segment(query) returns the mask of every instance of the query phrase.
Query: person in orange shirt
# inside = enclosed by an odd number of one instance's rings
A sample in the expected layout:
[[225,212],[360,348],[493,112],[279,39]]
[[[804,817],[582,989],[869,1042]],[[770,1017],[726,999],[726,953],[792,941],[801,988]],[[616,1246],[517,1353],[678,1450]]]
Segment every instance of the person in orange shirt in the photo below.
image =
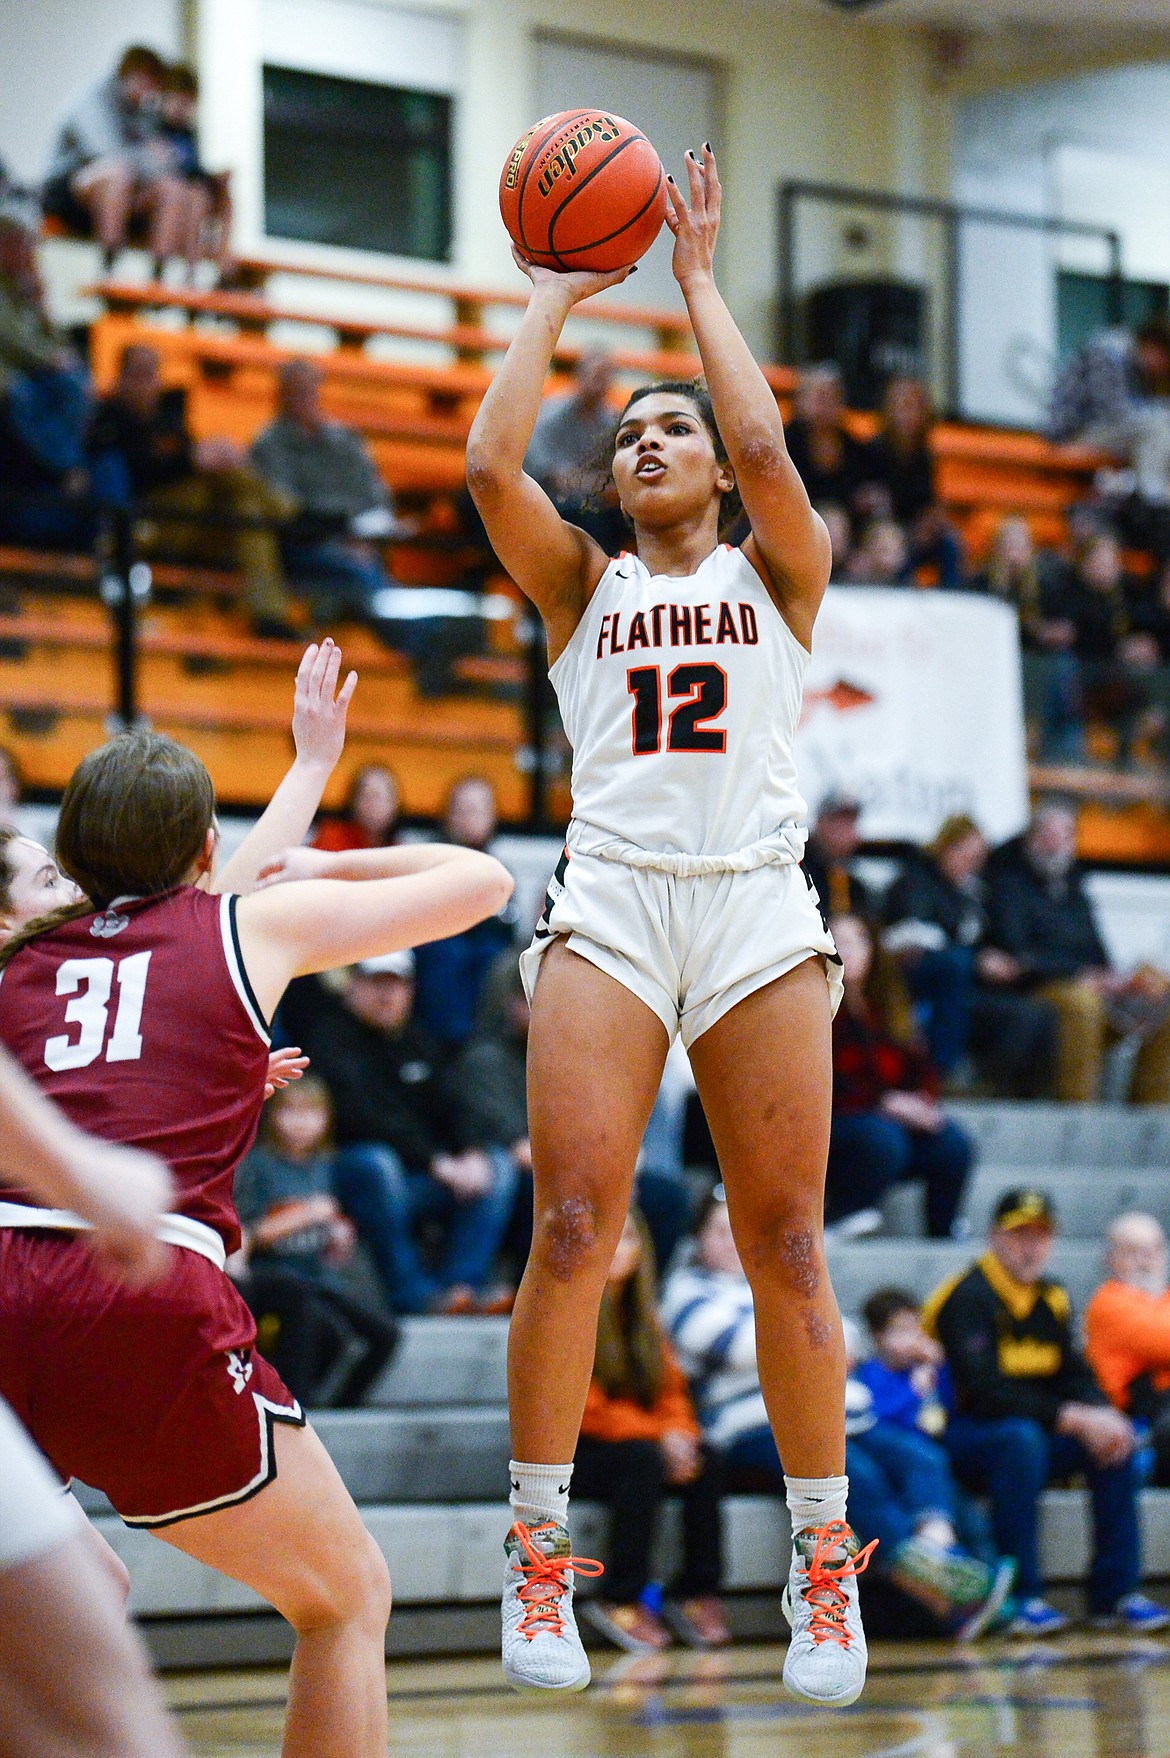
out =
[[[718,1647],[731,1640],[718,1597],[722,1568],[719,1503],[722,1487],[720,1457],[703,1443],[684,1376],[658,1318],[653,1252],[644,1222],[633,1213],[627,1217],[609,1273],[600,1309],[596,1354],[575,1461],[574,1488],[578,1494],[605,1502],[611,1512],[610,1561],[602,1596],[581,1603],[580,1616],[618,1646],[634,1654],[668,1647],[672,1631],[693,1647]],[[682,1497],[684,1562],[681,1577],[659,1616],[642,1600],[650,1580],[652,1542],[661,1501],[670,1492]]]
[[1102,1388],[1113,1403],[1137,1421],[1148,1424],[1155,1457],[1154,1483],[1170,1487],[1170,1256],[1164,1231],[1154,1216],[1133,1211],[1116,1218],[1108,1231],[1108,1278],[1094,1293],[1086,1309],[1086,1355]]

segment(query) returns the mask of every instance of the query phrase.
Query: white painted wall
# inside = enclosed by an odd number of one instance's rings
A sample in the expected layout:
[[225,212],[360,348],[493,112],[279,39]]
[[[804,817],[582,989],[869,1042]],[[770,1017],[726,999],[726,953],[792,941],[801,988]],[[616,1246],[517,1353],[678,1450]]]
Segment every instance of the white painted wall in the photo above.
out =
[[[1040,85],[1026,85],[959,104],[954,122],[954,195],[957,200],[1112,226],[1121,233],[1126,272],[1138,278],[1170,280],[1170,63],[1119,68]],[[1037,420],[1038,402],[1021,387],[1021,373],[1043,386],[1055,349],[1055,275],[1059,266],[1101,274],[1108,263],[1103,247],[1089,241],[1034,239],[1024,234],[983,232],[965,264],[963,370],[966,407],[974,416],[1023,422]]]

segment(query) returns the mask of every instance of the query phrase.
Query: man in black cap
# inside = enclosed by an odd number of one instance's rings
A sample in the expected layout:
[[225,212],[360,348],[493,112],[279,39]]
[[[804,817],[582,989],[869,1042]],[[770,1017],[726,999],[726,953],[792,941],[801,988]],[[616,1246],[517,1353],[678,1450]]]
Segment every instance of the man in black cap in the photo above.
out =
[[974,1265],[942,1285],[926,1303],[923,1323],[942,1342],[954,1385],[955,1411],[945,1438],[956,1473],[972,1490],[989,1495],[998,1550],[1016,1559],[1020,1602],[1011,1629],[1018,1635],[1046,1635],[1064,1628],[1068,1621],[1042,1597],[1037,1552],[1038,1497],[1048,1483],[1083,1473],[1093,1497],[1095,1548],[1090,1578],[1090,1613],[1094,1624],[1147,1632],[1170,1624],[1170,1615],[1137,1591],[1140,1569],[1134,1429],[1126,1417],[1110,1407],[1073,1340],[1070,1302],[1065,1288],[1045,1275],[1057,1226],[1053,1206],[1043,1191],[1015,1189],[1004,1192],[996,1206],[987,1251]]
[[816,820],[810,832],[802,865],[818,894],[825,917],[856,915],[868,919],[874,915],[874,900],[867,886],[852,873],[849,865],[860,846],[859,823],[861,803],[846,790],[836,789],[824,796],[818,809]]

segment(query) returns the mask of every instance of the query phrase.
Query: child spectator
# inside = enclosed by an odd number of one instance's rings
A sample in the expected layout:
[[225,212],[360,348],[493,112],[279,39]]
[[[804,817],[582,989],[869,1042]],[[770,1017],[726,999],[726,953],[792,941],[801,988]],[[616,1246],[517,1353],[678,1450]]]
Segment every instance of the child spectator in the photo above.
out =
[[231,250],[232,217],[233,213],[229,172],[215,173],[205,170],[200,160],[197,134],[198,82],[194,70],[186,63],[175,63],[166,69],[160,104],[160,135],[170,150],[176,174],[203,195],[206,208],[203,243],[217,263],[221,286],[230,276],[234,267]]
[[[339,1405],[358,1405],[393,1353],[397,1335],[394,1322],[345,1289],[337,1270],[352,1255],[356,1234],[332,1193],[332,1107],[328,1090],[320,1079],[309,1074],[297,1084],[279,1089],[267,1104],[261,1123],[259,1144],[244,1160],[237,1176],[235,1194],[250,1270],[278,1269],[304,1282],[332,1320],[333,1338],[325,1336],[326,1355],[353,1354],[329,1402]],[[300,1369],[307,1400],[319,1391],[330,1361],[311,1358]]]
[[928,1236],[941,1239],[952,1236],[973,1158],[971,1139],[940,1109],[938,1074],[915,1039],[908,1000],[892,962],[876,947],[872,931],[858,916],[834,917],[833,931],[846,979],[845,998],[833,1023],[833,1110],[825,1210],[841,1236],[855,1236],[880,1224],[879,1202],[886,1191],[902,1181],[921,1181],[925,1186]]
[[396,842],[401,790],[395,772],[386,764],[370,763],[359,768],[351,780],[341,816],[324,820],[313,839],[313,846],[327,851],[341,852],[391,846]]
[[[610,1558],[604,1597],[583,1602],[580,1616],[628,1653],[648,1653],[670,1645],[669,1623],[691,1647],[723,1646],[731,1639],[718,1597],[722,1570],[720,1511],[722,1472],[719,1455],[702,1440],[683,1375],[657,1315],[657,1292],[648,1232],[632,1214],[626,1220],[610,1270],[600,1309],[594,1371],[586,1403],[574,1469],[574,1492],[605,1501],[611,1510]],[[672,1491],[681,1497],[683,1521],[683,1569],[660,1619],[642,1600],[650,1580],[652,1542],[663,1497]]]
[[[850,1519],[862,1541],[880,1541],[873,1565],[951,1630],[973,1636],[998,1612],[1011,1579],[948,1547],[954,1536],[948,1518],[954,1490],[945,1466],[923,1456],[911,1437],[890,1423],[878,1423],[869,1389],[852,1374],[846,1386],[846,1468],[850,1481]],[[706,1439],[723,1451],[728,1478],[784,1494],[783,1473],[763,1403],[757,1365],[752,1297],[732,1233],[721,1185],[711,1195],[699,1223],[694,1260],[671,1274],[664,1292],[663,1316],[695,1392]]]

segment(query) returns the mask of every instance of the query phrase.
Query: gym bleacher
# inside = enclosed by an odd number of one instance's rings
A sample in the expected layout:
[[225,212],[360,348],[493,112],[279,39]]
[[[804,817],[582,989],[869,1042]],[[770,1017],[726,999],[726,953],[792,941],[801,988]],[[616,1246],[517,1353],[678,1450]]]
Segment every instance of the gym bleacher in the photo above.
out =
[[[398,1611],[390,1623],[388,1652],[490,1648],[495,1640],[502,1547],[509,1512],[501,1496],[509,1455],[505,1385],[506,1319],[408,1319],[399,1352],[363,1410],[321,1412],[312,1418],[390,1563]],[[831,1246],[828,1261],[842,1311],[856,1315],[866,1295],[880,1285],[900,1284],[923,1297],[976,1254],[995,1198],[1007,1186],[1027,1181],[1052,1193],[1062,1223],[1050,1273],[1067,1285],[1078,1314],[1101,1277],[1102,1242],[1109,1220],[1130,1207],[1146,1208],[1170,1228],[1170,1111],[969,1101],[951,1108],[979,1143],[979,1162],[964,1205],[971,1238],[962,1242],[926,1241],[914,1208],[916,1190],[900,1188],[888,1200],[887,1237]],[[292,1634],[248,1592],[141,1531],[125,1529],[102,1498],[82,1489],[81,1500],[132,1571],[131,1604],[160,1658],[178,1665],[213,1664],[229,1651],[237,1662],[286,1656]],[[787,1559],[788,1515],[780,1499],[742,1494],[724,1504],[728,1602],[732,1624],[740,1634],[776,1634],[780,1628],[777,1590]],[[1044,1492],[1041,1558],[1046,1581],[1067,1589],[1088,1572],[1090,1528],[1088,1491],[1064,1487]],[[1140,1499],[1145,1577],[1170,1577],[1170,1490],[1145,1490]],[[604,1520],[596,1505],[574,1506],[574,1545],[583,1555],[605,1555]],[[663,1535],[666,1554],[677,1541],[670,1520]]]

